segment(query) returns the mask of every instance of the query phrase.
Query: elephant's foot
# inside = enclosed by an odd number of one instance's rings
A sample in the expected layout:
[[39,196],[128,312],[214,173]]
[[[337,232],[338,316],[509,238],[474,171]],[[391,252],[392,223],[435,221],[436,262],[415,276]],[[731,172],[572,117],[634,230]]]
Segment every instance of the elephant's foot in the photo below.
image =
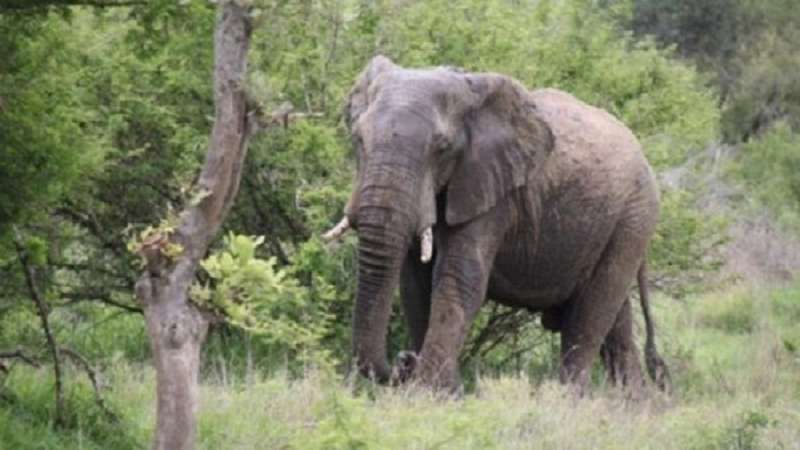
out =
[[562,364],[559,375],[559,381],[567,387],[570,393],[577,397],[583,397],[588,392],[589,380],[590,379],[588,370],[579,368],[577,364],[564,363],[562,359]]
[[600,353],[609,381],[614,385],[625,390],[627,395],[633,399],[641,398],[644,385],[644,379],[636,345],[633,337],[632,316],[630,301],[626,299],[616,318],[615,323],[601,346]]
[[396,357],[394,366],[392,370],[392,384],[397,385],[403,384],[410,380],[414,373],[418,365],[419,357],[415,352],[409,351],[400,351]]
[[643,379],[640,365],[636,353],[634,352],[606,341],[602,347],[600,352],[602,361],[609,380],[612,384],[618,387],[629,388],[637,388],[643,385]]
[[433,364],[423,364],[422,357],[413,351],[400,351],[396,357],[394,366],[392,372],[391,383],[395,386],[408,383],[425,388],[430,388],[435,391],[449,394],[458,392],[460,384],[460,380],[456,370],[445,371],[443,367],[435,368]]
[[417,359],[417,368],[413,375],[412,382],[420,386],[431,389],[436,392],[448,395],[459,393],[461,385],[456,360],[447,360],[438,362],[423,356]]

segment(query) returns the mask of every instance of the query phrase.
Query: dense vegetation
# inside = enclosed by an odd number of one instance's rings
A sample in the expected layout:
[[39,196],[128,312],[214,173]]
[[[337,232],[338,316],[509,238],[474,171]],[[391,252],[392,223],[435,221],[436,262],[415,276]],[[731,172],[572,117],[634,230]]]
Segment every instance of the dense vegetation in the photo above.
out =
[[[555,426],[542,407],[571,422],[584,420],[585,431],[611,446],[644,446],[682,448],[752,448],[774,439],[787,445],[797,441],[797,350],[800,340],[789,319],[798,317],[797,288],[766,293],[740,288],[732,292],[706,293],[721,263],[726,226],[740,214],[765,211],[791,234],[800,231],[800,77],[800,14],[791,1],[709,0],[488,0],[443,1],[257,0],[247,90],[265,112],[284,106],[320,115],[263,133],[251,143],[239,196],[224,231],[191,292],[196,302],[229,318],[212,329],[205,352],[204,394],[222,409],[201,415],[201,441],[206,448],[233,447],[351,448],[376,446],[385,439],[395,447],[595,447],[562,430],[542,440]],[[677,376],[677,395],[621,416],[613,392],[577,410],[566,404],[558,387],[527,382],[553,379],[555,338],[543,332],[532,315],[489,306],[479,319],[465,353],[470,396],[461,406],[365,386],[342,388],[347,362],[354,281],[354,236],[337,245],[324,245],[317,236],[337,219],[349,192],[354,166],[341,117],[342,102],[354,78],[371,56],[380,52],[407,66],[449,65],[513,75],[527,85],[559,87],[618,116],[635,131],[657,171],[664,176],[683,166],[695,170],[706,148],[725,144],[731,151],[720,178],[740,189],[736,208],[722,212],[698,206],[699,186],[664,183],[662,220],[651,253],[653,275],[662,293],[657,302],[668,358]],[[0,3],[0,353],[19,351],[40,368],[30,368],[20,357],[0,359],[0,444],[18,448],[137,448],[145,446],[152,426],[153,383],[141,309],[132,294],[141,261],[129,250],[147,226],[169,226],[180,206],[192,200],[192,186],[207,145],[213,107],[211,77],[214,4],[205,1],[93,2],[36,0]],[[62,349],[66,414],[55,427],[52,369],[46,334]],[[393,315],[390,352],[406,347],[400,313]],[[82,360],[99,372],[105,404],[97,404]],[[693,420],[719,408],[723,414],[699,425]],[[422,407],[428,415],[414,416],[411,409]],[[429,427],[440,419],[448,431]]]

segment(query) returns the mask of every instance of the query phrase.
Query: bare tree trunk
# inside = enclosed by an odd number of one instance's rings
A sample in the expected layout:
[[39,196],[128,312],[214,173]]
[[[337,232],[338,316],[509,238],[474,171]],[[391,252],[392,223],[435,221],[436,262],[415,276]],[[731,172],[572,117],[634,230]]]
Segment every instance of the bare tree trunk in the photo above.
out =
[[[185,450],[194,448],[196,429],[196,414],[199,405],[198,386],[200,351],[208,330],[209,318],[188,299],[188,289],[194,279],[197,267],[219,229],[233,202],[239,186],[243,161],[247,151],[248,121],[244,84],[251,27],[248,8],[235,0],[221,3],[215,33],[215,61],[214,72],[215,120],[208,152],[197,185],[199,201],[188,204],[181,214],[178,226],[172,234],[151,236],[142,245],[140,251],[148,265],[136,284],[136,296],[143,306],[157,377],[157,426],[152,447],[157,450]],[[168,244],[179,244],[183,249],[177,257],[166,257],[164,250]]]

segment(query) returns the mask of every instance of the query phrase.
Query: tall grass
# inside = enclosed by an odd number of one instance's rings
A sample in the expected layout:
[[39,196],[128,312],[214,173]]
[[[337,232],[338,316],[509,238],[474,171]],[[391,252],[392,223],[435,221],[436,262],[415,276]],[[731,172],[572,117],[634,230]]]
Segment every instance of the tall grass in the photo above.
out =
[[[284,374],[262,376],[255,372],[246,377],[222,379],[211,372],[202,384],[202,403],[199,422],[199,447],[207,449],[451,449],[800,449],[800,285],[772,290],[738,287],[722,292],[700,295],[679,301],[664,297],[655,299],[660,336],[675,379],[676,392],[668,397],[652,391],[645,401],[631,402],[617,390],[599,383],[586,398],[576,399],[555,381],[534,382],[522,375],[477,378],[474,390],[459,398],[443,399],[413,388],[396,389],[371,386],[357,380],[334,378],[312,371],[297,379]],[[153,424],[154,384],[152,369],[120,363],[108,369],[110,403],[122,418],[120,423],[110,424],[97,412],[87,385],[73,383],[69,396],[70,428],[54,431],[50,423],[51,385],[47,372],[17,367],[5,381],[3,398],[0,402],[0,449],[111,449],[146,448]]]

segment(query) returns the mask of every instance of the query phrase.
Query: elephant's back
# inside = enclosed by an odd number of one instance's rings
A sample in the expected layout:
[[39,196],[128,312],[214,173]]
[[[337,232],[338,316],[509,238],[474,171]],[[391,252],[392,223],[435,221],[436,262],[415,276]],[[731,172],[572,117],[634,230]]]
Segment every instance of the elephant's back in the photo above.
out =
[[529,93],[537,111],[551,129],[556,140],[556,151],[584,157],[612,156],[616,159],[642,159],[641,147],[633,134],[624,124],[611,114],[604,110],[590,105],[565,92],[555,89],[540,89]]
[[555,140],[554,150],[545,168],[545,176],[553,186],[577,182],[585,189],[592,192],[611,194],[614,199],[626,198],[629,191],[642,189],[642,180],[656,188],[651,169],[645,158],[638,140],[624,124],[605,110],[586,104],[568,93],[554,89],[541,89],[530,92],[530,96],[538,114],[550,127]]

